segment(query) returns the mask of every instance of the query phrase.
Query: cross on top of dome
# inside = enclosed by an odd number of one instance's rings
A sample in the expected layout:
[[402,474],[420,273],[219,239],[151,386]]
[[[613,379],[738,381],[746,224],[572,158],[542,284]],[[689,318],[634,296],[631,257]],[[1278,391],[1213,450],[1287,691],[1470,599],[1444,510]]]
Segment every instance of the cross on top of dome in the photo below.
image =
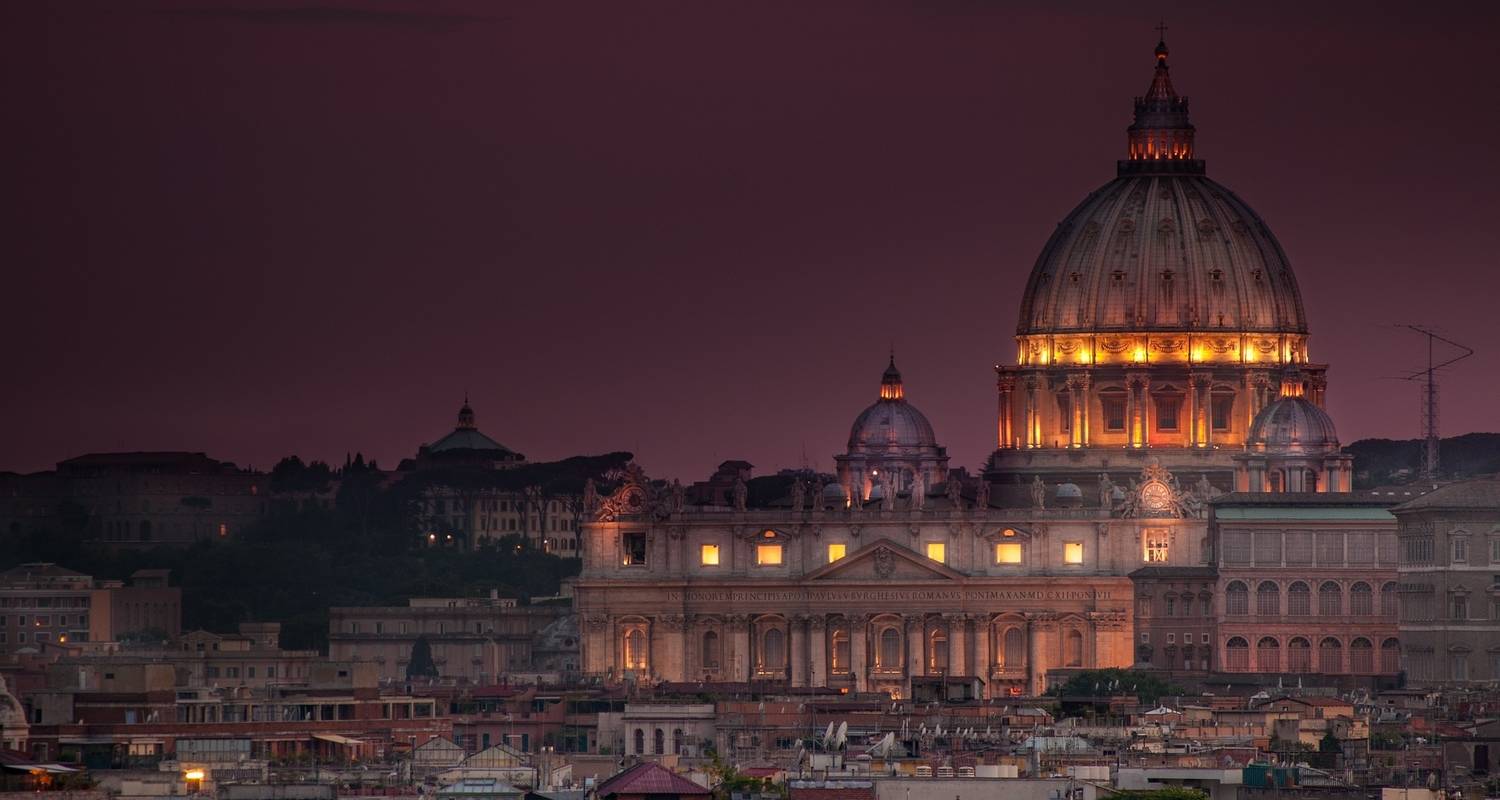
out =
[[1169,49],[1164,38],[1166,27],[1163,23],[1156,28],[1162,37],[1154,50],[1155,69],[1148,91],[1134,100],[1134,121],[1128,130],[1128,161],[1121,164],[1121,172],[1138,171],[1147,163],[1160,166],[1165,162],[1175,171],[1201,170],[1201,163],[1194,159],[1194,129],[1188,117],[1188,98],[1178,95],[1171,81],[1168,61]]

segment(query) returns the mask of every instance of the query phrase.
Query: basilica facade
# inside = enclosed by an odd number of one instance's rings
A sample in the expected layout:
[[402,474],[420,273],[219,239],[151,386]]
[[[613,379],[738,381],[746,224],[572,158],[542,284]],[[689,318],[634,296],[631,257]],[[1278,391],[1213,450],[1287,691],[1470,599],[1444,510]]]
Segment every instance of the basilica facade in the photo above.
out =
[[[1042,250],[1022,295],[1015,365],[999,366],[996,448],[979,477],[952,469],[932,424],[911,401],[893,356],[870,406],[856,416],[833,481],[806,474],[783,482],[780,491],[752,493],[743,477],[707,500],[633,470],[609,496],[585,492],[582,573],[574,585],[584,671],[609,681],[763,681],[910,696],[924,689],[963,684],[988,697],[1031,695],[1077,670],[1149,663],[1168,669],[1215,672],[1227,658],[1242,671],[1243,642],[1292,641],[1299,620],[1276,619],[1288,630],[1258,636],[1255,619],[1240,619],[1244,580],[1221,581],[1212,515],[1215,505],[1262,493],[1314,495],[1349,491],[1350,466],[1323,406],[1326,368],[1309,357],[1307,321],[1289,260],[1264,222],[1232,192],[1209,179],[1195,152],[1187,101],[1171,85],[1165,43],[1160,43],[1148,92],[1135,101],[1126,154],[1113,181],[1091,194],[1066,218]],[[1386,642],[1381,617],[1361,641]],[[1377,569],[1353,582],[1386,585]]]

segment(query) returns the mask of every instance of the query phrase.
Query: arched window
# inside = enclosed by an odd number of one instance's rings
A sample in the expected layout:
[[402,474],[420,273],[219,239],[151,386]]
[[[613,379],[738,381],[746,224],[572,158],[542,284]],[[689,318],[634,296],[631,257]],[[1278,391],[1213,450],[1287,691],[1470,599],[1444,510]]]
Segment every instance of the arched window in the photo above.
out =
[[1344,672],[1342,645],[1338,639],[1331,637],[1326,637],[1320,642],[1318,671],[1327,674],[1339,674]]
[[834,630],[832,638],[831,654],[832,672],[837,673],[846,673],[851,669],[850,656],[850,640],[848,631],[842,628]]
[[948,639],[946,629],[936,628],[929,634],[929,669],[936,674],[945,674],[949,667],[949,656]]
[[1382,642],[1380,656],[1381,665],[1379,670],[1383,673],[1392,674],[1400,671],[1400,644],[1396,638],[1387,638]]
[[767,671],[780,670],[785,667],[785,635],[780,628],[773,628],[766,629],[762,637],[761,660],[761,669]]
[[1357,582],[1350,587],[1350,614],[1354,616],[1370,616],[1374,614],[1373,592],[1371,586],[1364,582]]
[[901,669],[903,663],[901,633],[896,627],[886,627],[881,632],[879,638],[879,647],[877,651],[877,668],[883,671],[897,671]]
[[1242,637],[1233,637],[1226,643],[1226,668],[1230,671],[1249,671],[1249,651],[1248,642]]
[[645,754],[645,735],[643,729],[637,728],[634,733],[633,739],[634,749],[634,754],[641,755]]
[[1336,582],[1328,581],[1321,585],[1319,591],[1319,616],[1336,617],[1342,615],[1342,589]]
[[1278,640],[1273,637],[1262,637],[1257,644],[1256,667],[1259,672],[1266,673],[1272,673],[1281,672],[1280,646]]
[[1082,634],[1076,630],[1072,630],[1067,634],[1066,657],[1065,664],[1069,667],[1079,667],[1083,666],[1084,650],[1084,643]]
[[1288,589],[1288,607],[1287,612],[1289,616],[1307,616],[1311,614],[1311,592],[1309,587],[1305,582],[1297,581],[1292,583]]
[[1247,585],[1239,581],[1234,581],[1227,586],[1226,593],[1226,614],[1230,616],[1244,616],[1249,614],[1249,594]]
[[1003,633],[1002,665],[1007,669],[1014,670],[1020,670],[1024,664],[1024,651],[1025,647],[1024,634],[1019,627],[1010,627]]
[[654,750],[654,754],[659,755],[665,754],[665,734],[663,729],[657,728],[654,732],[653,740]]
[[1399,596],[1396,582],[1386,582],[1381,586],[1380,609],[1381,616],[1393,619],[1397,617]]
[[647,647],[647,640],[644,631],[639,628],[632,628],[625,633],[624,640],[624,665],[626,669],[644,671],[648,668]]
[[1350,672],[1358,674],[1367,674],[1374,671],[1374,658],[1373,645],[1369,639],[1362,637],[1358,637],[1351,642],[1349,648]]
[[717,668],[720,664],[720,639],[717,632],[711,630],[702,634],[702,665],[706,668]]
[[1306,673],[1312,670],[1311,644],[1305,637],[1293,637],[1288,643],[1287,654],[1288,658],[1287,671],[1297,673]]
[[1279,586],[1273,581],[1263,581],[1258,585],[1256,595],[1256,612],[1258,616],[1280,616],[1280,595]]
[[684,732],[680,727],[673,730],[673,753],[680,755],[684,754],[684,749],[685,739]]

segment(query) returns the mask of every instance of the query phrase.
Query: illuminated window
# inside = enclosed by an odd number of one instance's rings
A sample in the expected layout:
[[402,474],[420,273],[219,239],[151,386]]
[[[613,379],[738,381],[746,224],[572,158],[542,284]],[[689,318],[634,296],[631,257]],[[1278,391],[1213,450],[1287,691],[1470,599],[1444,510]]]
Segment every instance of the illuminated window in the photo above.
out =
[[945,544],[941,542],[930,542],[925,545],[926,556],[932,560],[941,563],[945,563]]
[[759,544],[756,549],[757,565],[781,565],[783,562],[783,549],[781,545],[777,544]]
[[1082,542],[1064,542],[1064,563],[1072,565],[1080,565],[1084,563],[1084,546]]
[[1059,429],[1061,433],[1071,433],[1071,419],[1072,415],[1071,406],[1071,397],[1067,394],[1058,394],[1057,401],[1059,417]]
[[625,566],[640,565],[645,565],[647,557],[647,545],[645,533],[625,533],[622,538],[622,544],[624,552],[622,561]]
[[700,548],[700,564],[707,566],[715,566],[720,564],[720,549],[718,544],[702,544]]
[[1148,529],[1145,534],[1145,549],[1144,558],[1147,563],[1164,563],[1168,560],[1169,540],[1168,530],[1162,529]]
[[995,551],[995,560],[997,564],[1021,564],[1023,557],[1022,544],[1015,542],[1004,542],[996,544]]
[[835,543],[827,545],[827,559],[830,564],[844,558],[847,554],[847,545],[842,543]]

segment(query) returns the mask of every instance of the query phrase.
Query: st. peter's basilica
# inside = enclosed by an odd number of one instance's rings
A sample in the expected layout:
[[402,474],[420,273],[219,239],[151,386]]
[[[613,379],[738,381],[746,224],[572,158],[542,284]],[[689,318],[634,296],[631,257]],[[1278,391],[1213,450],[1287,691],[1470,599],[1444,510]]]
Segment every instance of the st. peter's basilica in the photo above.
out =
[[[1037,693],[1070,668],[1126,667],[1155,655],[1137,621],[1140,575],[1166,576],[1194,614],[1225,614],[1223,594],[1238,591],[1218,578],[1208,507],[1229,495],[1349,492],[1351,464],[1323,407],[1326,366],[1309,361],[1307,317],[1288,258],[1260,216],[1230,190],[1209,179],[1195,152],[1187,99],[1174,91],[1162,42],[1148,92],[1134,101],[1134,119],[1116,176],[1069,213],[1040,253],[1021,298],[1015,365],[998,367],[996,447],[981,477],[952,472],[932,423],[910,402],[894,357],[881,377],[874,402],[855,417],[845,453],[836,456],[837,482],[798,482],[772,502],[752,501],[741,478],[717,494],[702,498],[633,474],[610,496],[586,496],[583,572],[575,584],[584,671],[609,681],[780,681],[795,687],[994,697]],[[1171,663],[1206,671],[1237,660],[1246,635],[1222,639],[1204,630],[1172,644]]]

